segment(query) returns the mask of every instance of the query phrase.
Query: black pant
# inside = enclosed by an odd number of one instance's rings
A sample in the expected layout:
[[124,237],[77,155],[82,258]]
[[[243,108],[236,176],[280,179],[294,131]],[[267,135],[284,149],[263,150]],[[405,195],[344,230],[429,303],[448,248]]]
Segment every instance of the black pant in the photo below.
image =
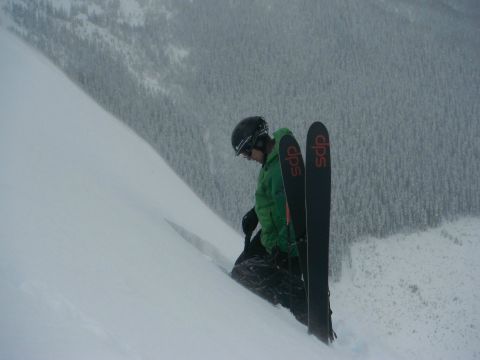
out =
[[275,305],[279,304],[290,309],[291,311],[299,321],[305,324],[307,323],[307,303],[304,283],[302,279],[298,257],[294,257],[290,259],[290,266],[288,260],[288,256],[281,254],[276,254],[276,256],[266,255],[255,255],[244,260],[236,264],[231,273],[231,277],[253,292]]

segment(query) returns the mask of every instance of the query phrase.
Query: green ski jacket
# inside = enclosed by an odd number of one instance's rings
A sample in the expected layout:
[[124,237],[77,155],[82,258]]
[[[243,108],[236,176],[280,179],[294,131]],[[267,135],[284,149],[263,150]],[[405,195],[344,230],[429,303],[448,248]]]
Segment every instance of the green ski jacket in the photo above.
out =
[[[274,148],[268,155],[266,160],[260,172],[258,179],[257,188],[255,194],[255,210],[262,228],[261,241],[269,254],[274,247],[278,247],[283,252],[288,252],[288,243],[294,243],[295,239],[292,225],[288,229],[286,223],[286,202],[279,158],[279,144],[281,137],[292,133],[288,128],[283,128],[276,131],[273,135],[275,142]],[[290,254],[294,256],[298,255],[296,247],[292,246]]]

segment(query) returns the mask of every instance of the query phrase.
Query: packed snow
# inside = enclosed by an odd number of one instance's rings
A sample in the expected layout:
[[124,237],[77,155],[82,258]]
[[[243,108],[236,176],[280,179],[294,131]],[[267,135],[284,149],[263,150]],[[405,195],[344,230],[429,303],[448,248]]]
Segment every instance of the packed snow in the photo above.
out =
[[363,239],[353,246],[351,264],[345,264],[342,280],[331,285],[334,327],[338,336],[336,343],[326,346],[306,331],[286,309],[272,306],[232,281],[227,274],[243,246],[242,238],[201,202],[151,147],[82,92],[44,57],[4,30],[0,32],[0,359],[312,359],[480,359],[480,284],[479,247],[480,218],[466,218],[423,233],[399,234],[386,239]]

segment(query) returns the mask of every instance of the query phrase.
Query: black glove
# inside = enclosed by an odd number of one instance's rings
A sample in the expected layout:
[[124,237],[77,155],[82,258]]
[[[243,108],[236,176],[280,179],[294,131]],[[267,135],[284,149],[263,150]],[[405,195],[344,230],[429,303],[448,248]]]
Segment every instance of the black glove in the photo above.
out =
[[243,216],[242,221],[242,228],[245,235],[249,238],[250,238],[253,232],[257,226],[258,224],[258,218],[254,208],[250,210]]

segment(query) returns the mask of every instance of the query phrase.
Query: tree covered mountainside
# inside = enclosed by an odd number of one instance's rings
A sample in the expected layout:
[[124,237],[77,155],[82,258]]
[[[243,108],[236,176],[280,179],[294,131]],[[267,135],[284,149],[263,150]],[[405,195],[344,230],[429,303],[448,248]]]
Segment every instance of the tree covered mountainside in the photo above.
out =
[[242,117],[262,114],[273,128],[290,127],[303,146],[308,124],[319,119],[330,128],[332,159],[332,262],[336,271],[350,241],[367,234],[382,236],[409,228],[423,228],[436,225],[444,218],[480,213],[480,51],[480,6],[476,1],[455,0],[371,0],[360,3],[350,0],[335,2],[324,0],[244,0],[166,1],[130,0],[90,1],[81,0],[47,1],[8,0],[2,3],[11,28],[46,54],[97,101],[145,138],[207,203],[230,223],[238,227],[241,215],[253,205],[257,167],[234,157],[230,142],[231,130]]

